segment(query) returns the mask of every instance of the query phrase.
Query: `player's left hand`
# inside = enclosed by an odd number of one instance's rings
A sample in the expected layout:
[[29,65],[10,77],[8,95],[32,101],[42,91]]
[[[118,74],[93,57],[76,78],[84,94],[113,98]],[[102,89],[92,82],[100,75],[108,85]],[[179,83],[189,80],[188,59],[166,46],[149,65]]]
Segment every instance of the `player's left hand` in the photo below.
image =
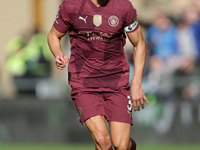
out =
[[134,108],[134,111],[140,111],[140,106],[141,106],[143,110],[144,108],[144,100],[147,104],[148,106],[149,104],[149,102],[145,95],[143,90],[141,86],[133,85],[131,87],[131,91],[130,95],[132,100],[132,104]]

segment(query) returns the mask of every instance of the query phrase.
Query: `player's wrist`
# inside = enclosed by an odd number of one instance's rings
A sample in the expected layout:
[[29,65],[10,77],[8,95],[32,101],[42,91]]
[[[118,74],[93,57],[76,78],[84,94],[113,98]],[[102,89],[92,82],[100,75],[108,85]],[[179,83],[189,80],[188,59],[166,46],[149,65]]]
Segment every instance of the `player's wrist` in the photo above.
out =
[[133,78],[132,83],[132,85],[137,86],[135,85],[141,86],[142,82],[142,80],[140,79]]

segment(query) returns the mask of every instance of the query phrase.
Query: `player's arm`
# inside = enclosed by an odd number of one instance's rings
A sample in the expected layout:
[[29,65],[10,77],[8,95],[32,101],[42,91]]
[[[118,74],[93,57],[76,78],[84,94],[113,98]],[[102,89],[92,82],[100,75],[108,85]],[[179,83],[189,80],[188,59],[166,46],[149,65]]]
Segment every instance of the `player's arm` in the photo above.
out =
[[64,63],[67,63],[68,62],[68,58],[63,52],[61,46],[61,42],[60,44],[61,39],[65,34],[66,33],[61,33],[57,31],[54,27],[55,26],[53,26],[50,31],[48,35],[48,43],[51,51],[55,57],[56,59],[56,67],[61,70],[63,70],[65,67]]
[[127,35],[131,43],[133,44],[134,48],[134,53],[133,57],[134,63],[134,75],[132,81],[131,92],[132,104],[134,108],[135,111],[140,110],[140,106],[141,104],[143,110],[144,106],[144,99],[149,106],[149,103],[147,99],[141,86],[142,84],[143,71],[144,69],[146,57],[146,53],[145,42],[142,33],[141,27],[139,26],[137,30],[133,32],[127,32]]

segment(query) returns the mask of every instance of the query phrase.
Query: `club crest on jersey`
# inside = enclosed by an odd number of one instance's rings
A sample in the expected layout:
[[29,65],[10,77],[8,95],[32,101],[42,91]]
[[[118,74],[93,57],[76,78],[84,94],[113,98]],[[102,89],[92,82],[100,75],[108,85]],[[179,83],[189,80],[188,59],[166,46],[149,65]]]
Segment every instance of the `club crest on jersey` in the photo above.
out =
[[108,20],[109,25],[113,27],[117,26],[119,22],[119,21],[118,17],[113,15],[114,16],[110,16]]
[[102,23],[102,15],[94,15],[93,18],[93,24],[97,27],[99,27]]

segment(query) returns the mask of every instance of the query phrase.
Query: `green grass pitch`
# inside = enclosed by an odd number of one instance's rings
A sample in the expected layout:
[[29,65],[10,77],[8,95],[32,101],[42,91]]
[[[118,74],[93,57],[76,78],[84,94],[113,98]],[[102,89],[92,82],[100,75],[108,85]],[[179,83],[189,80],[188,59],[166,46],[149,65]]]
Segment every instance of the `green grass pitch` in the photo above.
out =
[[[0,150],[93,150],[95,149],[93,144],[68,144],[64,145],[48,144],[35,145],[19,144],[1,144],[0,146]],[[140,144],[137,146],[137,150],[200,150],[200,144],[198,145],[163,145],[144,145]]]

